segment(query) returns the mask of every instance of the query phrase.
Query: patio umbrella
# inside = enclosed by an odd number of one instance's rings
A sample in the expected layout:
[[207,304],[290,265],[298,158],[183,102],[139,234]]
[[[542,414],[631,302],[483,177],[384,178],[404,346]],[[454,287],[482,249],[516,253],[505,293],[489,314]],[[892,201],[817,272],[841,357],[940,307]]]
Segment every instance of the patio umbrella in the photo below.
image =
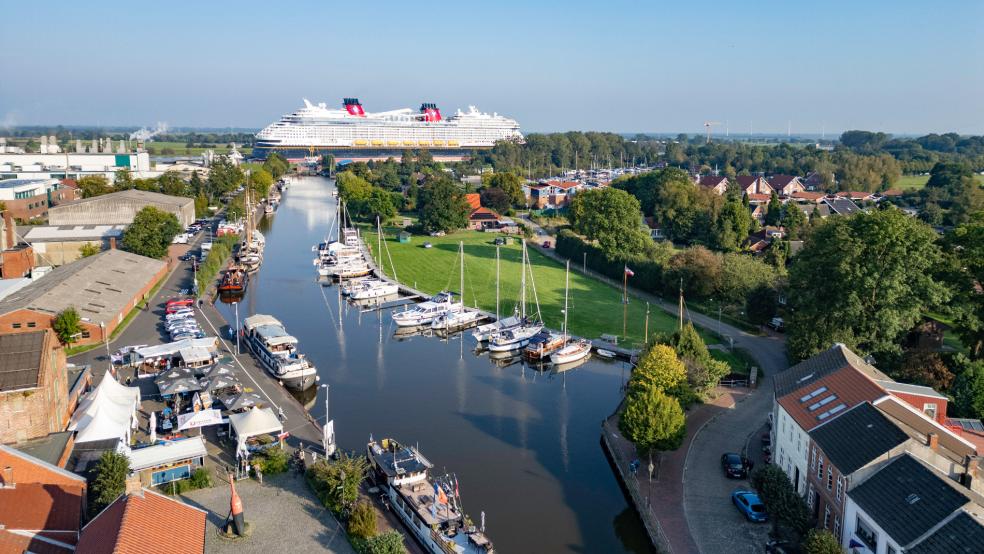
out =
[[151,412],[149,423],[150,431],[150,440],[151,444],[156,443],[156,412]]

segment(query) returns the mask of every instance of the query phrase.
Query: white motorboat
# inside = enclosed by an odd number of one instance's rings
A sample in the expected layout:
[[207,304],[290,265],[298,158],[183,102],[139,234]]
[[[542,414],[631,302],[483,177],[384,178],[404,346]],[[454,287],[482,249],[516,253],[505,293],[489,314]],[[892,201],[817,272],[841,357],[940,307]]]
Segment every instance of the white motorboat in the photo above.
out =
[[384,297],[394,295],[399,292],[399,286],[396,284],[378,280],[371,280],[375,282],[363,281],[361,287],[356,287],[350,294],[351,298],[355,300],[363,300]]
[[448,310],[448,311],[434,319],[431,324],[432,329],[448,331],[463,329],[467,328],[475,324],[484,317],[478,309],[470,309],[464,306],[464,265],[463,242],[459,242],[460,270],[460,278],[459,291],[461,300],[457,305],[457,309]]
[[436,318],[460,304],[455,303],[451,292],[443,291],[428,300],[415,305],[403,311],[393,313],[392,317],[395,324],[401,327],[409,327],[425,325],[429,325]]
[[617,357],[617,353],[610,350],[598,348],[596,352],[601,358],[608,359],[614,359]]
[[488,341],[492,334],[496,332],[517,327],[521,322],[519,317],[511,316],[491,323],[484,324],[477,327],[472,331],[471,336],[475,341],[480,343]]

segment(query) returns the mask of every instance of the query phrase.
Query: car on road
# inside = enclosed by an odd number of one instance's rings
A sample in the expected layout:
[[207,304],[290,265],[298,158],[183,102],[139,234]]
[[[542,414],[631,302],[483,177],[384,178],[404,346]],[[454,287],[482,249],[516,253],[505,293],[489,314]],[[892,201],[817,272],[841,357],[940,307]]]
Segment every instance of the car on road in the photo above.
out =
[[737,479],[743,479],[748,477],[748,464],[746,459],[742,456],[736,453],[724,453],[721,457],[721,465],[726,477]]
[[761,501],[756,493],[748,490],[736,490],[731,495],[732,501],[741,513],[751,522],[766,522],[768,518],[764,505]]
[[784,332],[785,328],[784,326],[784,322],[783,318],[779,317],[773,317],[768,324],[768,326],[778,332]]
[[167,307],[176,306],[190,306],[194,303],[194,299],[190,298],[177,298],[168,300],[165,304]]
[[172,239],[172,244],[188,244],[190,237],[187,233],[183,233],[175,236],[173,240]]

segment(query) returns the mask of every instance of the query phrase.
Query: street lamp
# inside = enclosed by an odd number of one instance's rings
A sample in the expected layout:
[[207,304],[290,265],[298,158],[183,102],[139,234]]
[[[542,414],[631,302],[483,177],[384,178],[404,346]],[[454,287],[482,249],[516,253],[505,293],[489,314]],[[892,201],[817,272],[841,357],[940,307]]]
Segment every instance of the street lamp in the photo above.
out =
[[236,338],[236,354],[239,355],[241,354],[240,347],[239,317],[238,310],[238,301],[234,303],[235,309],[236,326],[234,330]]

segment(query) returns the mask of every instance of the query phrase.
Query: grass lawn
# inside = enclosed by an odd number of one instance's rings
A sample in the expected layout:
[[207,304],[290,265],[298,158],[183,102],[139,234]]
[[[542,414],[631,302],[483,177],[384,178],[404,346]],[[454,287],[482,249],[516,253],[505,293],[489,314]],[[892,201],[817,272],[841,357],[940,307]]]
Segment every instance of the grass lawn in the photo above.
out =
[[922,189],[930,177],[927,175],[903,175],[901,178],[892,184],[892,188],[897,188],[905,191]]
[[756,365],[754,361],[746,351],[737,348],[731,351],[713,349],[709,350],[712,358],[728,363],[731,368],[733,374],[747,376],[750,374],[750,366]]
[[[458,243],[463,241],[465,256],[465,303],[495,313],[496,268],[494,239],[499,235],[464,230],[443,237],[413,236],[411,243],[401,244],[396,240],[397,229],[385,229],[384,235],[399,281],[430,294],[446,289],[457,291],[459,287]],[[572,271],[570,277],[569,323],[572,334],[597,339],[603,334],[619,335],[621,345],[636,347],[643,345],[646,303],[632,296],[628,305],[626,323],[627,337],[623,337],[623,307],[620,290]],[[530,248],[529,253],[542,319],[551,328],[560,330],[562,326],[565,284],[565,267]],[[513,245],[500,247],[500,314],[510,314],[519,299],[521,246],[516,240]],[[676,319],[659,308],[651,308],[649,320],[649,333],[672,333],[676,328]],[[376,233],[367,229],[364,236],[378,262],[390,277],[393,273],[389,258],[379,261]],[[535,311],[531,287],[528,291],[528,311]],[[427,250],[422,247],[423,242],[431,242],[433,247]],[[707,342],[714,342],[708,334],[701,332]]]

